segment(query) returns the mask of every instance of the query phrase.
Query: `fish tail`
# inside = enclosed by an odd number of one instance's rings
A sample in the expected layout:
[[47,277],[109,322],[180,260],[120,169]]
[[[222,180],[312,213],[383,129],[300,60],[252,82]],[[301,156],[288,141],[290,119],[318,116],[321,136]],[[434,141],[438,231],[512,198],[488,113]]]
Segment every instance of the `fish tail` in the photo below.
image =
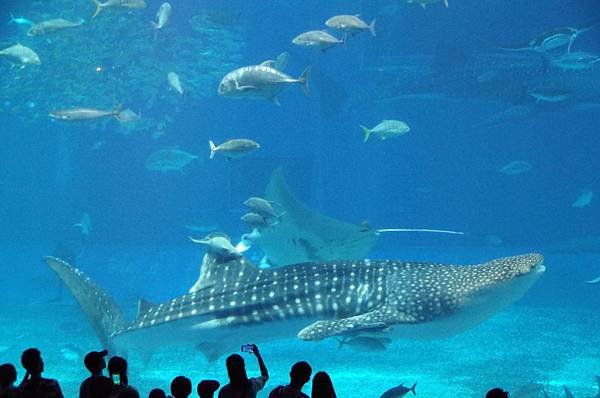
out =
[[94,18],[101,12],[103,7],[102,8],[102,3],[99,2],[101,1],[96,0],[92,0],[96,6],[96,9],[93,15],[92,14],[92,18]]
[[376,35],[375,29],[376,19],[373,19],[369,26],[369,30],[373,37],[377,36]]
[[411,387],[409,391],[410,391],[414,394],[412,395],[416,395],[416,390],[415,390],[417,383],[418,382],[415,382],[412,387]]
[[15,20],[14,16],[11,12],[10,14],[10,20],[8,24],[9,25],[11,25]]
[[309,65],[302,73],[298,79],[298,81],[301,85],[302,90],[307,97],[309,94],[309,77],[311,69]]
[[122,109],[123,105],[123,103],[117,103],[113,108],[111,112],[111,115],[120,121],[120,113]]
[[364,132],[364,142],[366,143],[368,140],[370,136],[371,132],[368,128],[362,125],[360,125]]
[[446,8],[449,8],[449,0],[444,0],[444,4]]
[[211,153],[210,154],[210,159],[213,159],[217,150],[217,148],[212,140],[209,140],[209,145]]

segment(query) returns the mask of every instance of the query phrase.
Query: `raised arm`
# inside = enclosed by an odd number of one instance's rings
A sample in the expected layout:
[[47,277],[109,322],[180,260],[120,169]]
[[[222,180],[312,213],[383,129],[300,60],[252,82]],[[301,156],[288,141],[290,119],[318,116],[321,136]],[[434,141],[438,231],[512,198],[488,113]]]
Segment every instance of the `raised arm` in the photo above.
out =
[[264,361],[259,351],[258,347],[254,344],[252,346],[252,352],[257,358],[259,366],[261,372],[261,376],[265,379],[265,383],[269,378],[268,370]]

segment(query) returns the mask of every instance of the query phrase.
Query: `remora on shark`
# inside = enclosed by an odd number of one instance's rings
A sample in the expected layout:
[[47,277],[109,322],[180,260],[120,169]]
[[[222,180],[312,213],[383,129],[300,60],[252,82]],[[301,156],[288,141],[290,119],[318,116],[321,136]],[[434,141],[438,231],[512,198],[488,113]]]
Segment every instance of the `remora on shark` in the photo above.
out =
[[406,338],[436,338],[454,334],[478,324],[521,297],[545,270],[542,256],[536,253],[498,259],[477,265],[462,266],[389,260],[360,260],[301,263],[274,269],[258,269],[243,257],[225,258],[210,252],[203,257],[199,290],[178,297],[157,306],[140,300],[137,318],[128,324],[114,300],[102,289],[77,269],[56,257],[47,257],[46,262],[67,286],[81,306],[103,345],[118,353],[131,349],[143,352],[157,346],[189,344],[197,347],[212,361],[247,341],[260,342],[296,336],[304,340],[318,341],[328,337],[360,333]]

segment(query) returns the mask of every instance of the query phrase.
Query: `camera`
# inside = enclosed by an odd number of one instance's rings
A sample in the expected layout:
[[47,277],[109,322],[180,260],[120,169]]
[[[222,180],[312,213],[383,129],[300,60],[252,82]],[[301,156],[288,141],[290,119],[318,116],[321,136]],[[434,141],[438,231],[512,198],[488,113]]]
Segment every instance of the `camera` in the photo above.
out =
[[245,344],[241,346],[241,351],[244,352],[252,353],[253,351],[253,344]]

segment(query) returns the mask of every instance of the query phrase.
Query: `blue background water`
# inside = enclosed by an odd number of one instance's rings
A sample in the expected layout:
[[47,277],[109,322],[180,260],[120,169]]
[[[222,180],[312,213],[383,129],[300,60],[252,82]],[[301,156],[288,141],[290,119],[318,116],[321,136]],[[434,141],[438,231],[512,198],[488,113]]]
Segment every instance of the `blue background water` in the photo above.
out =
[[[186,224],[213,224],[235,237],[245,232],[239,218],[243,213],[242,200],[263,193],[272,170],[281,164],[295,193],[308,206],[326,214],[355,223],[365,220],[378,227],[417,227],[442,228],[469,232],[470,236],[393,235],[381,239],[373,256],[468,262],[535,249],[547,254],[548,273],[521,303],[530,306],[597,310],[600,300],[597,288],[581,283],[600,274],[597,254],[556,254],[548,249],[554,242],[599,235],[600,214],[596,197],[589,207],[574,208],[570,205],[583,190],[599,191],[600,112],[568,109],[542,113],[522,121],[491,127],[477,127],[482,120],[501,109],[497,104],[470,99],[458,101],[412,100],[389,103],[370,101],[362,94],[376,86],[368,68],[400,66],[388,61],[423,55],[432,56],[443,46],[469,54],[493,52],[485,43],[522,43],[542,31],[558,26],[575,26],[600,17],[598,1],[546,1],[542,2],[451,0],[449,9],[435,3],[426,10],[397,1],[283,1],[173,2],[173,13],[168,32],[173,41],[186,34],[188,17],[206,8],[230,11],[244,27],[247,37],[240,65],[259,63],[287,50],[292,56],[286,71],[297,77],[308,64],[314,67],[309,98],[292,86],[280,96],[281,107],[262,101],[231,100],[213,95],[207,98],[182,99],[177,106],[159,104],[150,112],[172,116],[166,136],[156,141],[143,134],[119,135],[116,121],[95,130],[57,123],[43,117],[26,123],[8,107],[0,108],[2,139],[0,147],[0,237],[5,255],[3,282],[6,302],[38,303],[53,296],[56,279],[38,264],[40,256],[50,253],[59,242],[70,242],[82,251],[81,266],[129,308],[140,295],[162,300],[185,291],[196,278],[201,251],[187,242]],[[329,16],[341,13],[360,14],[368,21],[377,16],[377,38],[364,33],[323,54],[292,46],[291,39],[300,32],[320,28]],[[144,168],[144,160],[154,151],[176,145],[200,157],[179,173],[158,174]],[[235,137],[249,137],[261,143],[261,150],[240,161],[208,160],[208,139],[218,142]],[[384,142],[374,139],[365,144],[359,125],[373,126],[383,119],[405,120],[412,128],[408,135]],[[27,16],[30,2],[4,0],[0,6],[0,21],[8,21],[10,13]],[[575,48],[600,53],[600,28],[579,36]],[[497,172],[504,164],[522,158],[534,166],[530,172],[512,177]],[[73,226],[85,211],[92,215],[93,231],[84,239]],[[12,43],[25,34],[13,25],[0,26],[1,43]],[[151,0],[146,10],[125,14],[152,20],[160,2]],[[501,236],[503,245],[491,248],[484,236]],[[19,73],[1,59],[0,73]],[[125,105],[144,114],[144,101]],[[107,141],[99,151],[88,150],[98,140]],[[103,103],[88,106],[106,108],[115,104]],[[28,298],[22,293],[33,286]],[[600,66],[594,67],[600,80]]]

